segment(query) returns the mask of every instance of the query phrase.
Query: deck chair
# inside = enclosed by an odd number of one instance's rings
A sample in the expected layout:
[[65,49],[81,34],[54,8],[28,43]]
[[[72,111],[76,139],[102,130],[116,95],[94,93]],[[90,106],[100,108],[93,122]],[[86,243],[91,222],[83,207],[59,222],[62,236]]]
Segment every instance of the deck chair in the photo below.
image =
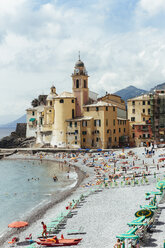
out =
[[31,235],[30,233],[28,237],[25,237],[25,240],[32,240],[32,232]]

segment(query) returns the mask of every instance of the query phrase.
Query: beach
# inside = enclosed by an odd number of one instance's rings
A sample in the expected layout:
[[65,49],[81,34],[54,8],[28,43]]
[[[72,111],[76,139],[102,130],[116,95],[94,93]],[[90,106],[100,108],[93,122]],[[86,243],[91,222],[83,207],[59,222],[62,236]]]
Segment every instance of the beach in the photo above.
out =
[[[83,238],[78,246],[83,248],[87,247],[91,248],[98,247],[113,247],[116,241],[116,236],[129,230],[127,223],[136,218],[134,215],[136,211],[140,210],[140,205],[146,204],[145,193],[149,191],[155,190],[155,186],[158,178],[163,179],[164,174],[164,163],[159,163],[159,168],[157,165],[160,158],[164,157],[165,149],[155,149],[155,153],[150,156],[146,155],[144,148],[133,148],[135,149],[115,150],[108,152],[85,153],[67,154],[68,153],[46,154],[43,155],[43,160],[51,160],[60,161],[60,163],[66,163],[75,168],[78,175],[78,179],[77,184],[65,192],[60,192],[58,196],[44,207],[44,209],[38,210],[28,220],[29,226],[24,229],[9,231],[8,235],[0,239],[0,245],[5,248],[10,246],[5,241],[9,240],[14,236],[18,236],[22,242],[31,232],[35,241],[42,232],[41,220],[48,224],[62,212],[64,212],[69,204],[74,199],[79,199],[82,194],[86,196],[74,210],[74,214],[72,218],[68,218],[64,229],[61,230],[58,236],[63,234],[65,238]],[[147,170],[150,172],[146,181],[139,177],[138,184],[134,185],[132,183],[123,185],[124,180],[120,176],[118,180],[113,180],[107,184],[103,181],[100,185],[96,185],[100,180],[104,178],[103,171],[105,175],[105,180],[107,180],[107,175],[115,169],[117,174],[124,173],[121,169],[122,165],[130,167],[124,176],[131,177],[132,175],[133,167],[141,167],[135,170],[137,174],[140,170],[143,172]],[[21,153],[10,156],[9,159],[38,159],[37,155],[25,155]],[[153,233],[155,246],[160,247],[163,243],[163,237],[162,232]],[[79,230],[83,230],[83,234],[70,236],[69,231],[74,229]],[[160,206],[162,209],[160,219],[164,216],[163,202]],[[144,243],[140,247],[150,247],[152,245]],[[121,158],[121,154],[125,154],[125,158]],[[112,161],[116,160],[115,165]],[[100,169],[104,166],[105,169]]]

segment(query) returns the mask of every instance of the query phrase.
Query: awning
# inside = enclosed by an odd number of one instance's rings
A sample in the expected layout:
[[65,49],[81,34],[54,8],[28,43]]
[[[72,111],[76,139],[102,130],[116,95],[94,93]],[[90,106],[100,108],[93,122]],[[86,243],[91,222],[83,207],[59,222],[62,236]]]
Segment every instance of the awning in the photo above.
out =
[[34,122],[36,119],[37,118],[30,118],[29,121]]

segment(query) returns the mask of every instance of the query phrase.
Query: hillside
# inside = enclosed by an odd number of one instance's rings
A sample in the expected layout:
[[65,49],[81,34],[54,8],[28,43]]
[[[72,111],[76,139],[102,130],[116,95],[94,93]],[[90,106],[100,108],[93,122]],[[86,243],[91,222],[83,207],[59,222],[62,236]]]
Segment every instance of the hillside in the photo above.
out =
[[133,86],[129,86],[125,88],[114,93],[115,94],[120,96],[123,100],[127,101],[127,99],[133,98],[140,95],[147,93],[147,91],[142,89],[139,89]]
[[19,118],[18,119],[6,124],[0,125],[0,128],[16,128],[17,123],[26,123],[26,115],[24,115]]
[[150,91],[151,93],[154,92],[154,90],[156,90],[165,89],[165,83],[160,84],[156,85],[153,89],[152,87]]

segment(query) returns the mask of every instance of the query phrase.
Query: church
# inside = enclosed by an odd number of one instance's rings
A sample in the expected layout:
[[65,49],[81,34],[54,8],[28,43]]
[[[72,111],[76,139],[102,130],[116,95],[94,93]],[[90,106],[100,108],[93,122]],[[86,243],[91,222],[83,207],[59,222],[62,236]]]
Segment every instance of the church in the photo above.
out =
[[88,85],[88,81],[89,77],[84,64],[81,60],[79,55],[79,58],[75,65],[74,70],[71,76],[72,78],[72,92],[64,92],[57,95],[55,86],[51,87],[49,95],[47,95],[45,103],[42,103],[37,106],[27,109],[27,131],[26,136],[29,137],[33,136],[36,137],[36,146],[45,146],[59,148],[98,148],[103,149],[115,147],[120,147],[128,144],[129,126],[125,103],[120,96],[106,93],[104,97],[97,98],[98,94],[90,91]]

